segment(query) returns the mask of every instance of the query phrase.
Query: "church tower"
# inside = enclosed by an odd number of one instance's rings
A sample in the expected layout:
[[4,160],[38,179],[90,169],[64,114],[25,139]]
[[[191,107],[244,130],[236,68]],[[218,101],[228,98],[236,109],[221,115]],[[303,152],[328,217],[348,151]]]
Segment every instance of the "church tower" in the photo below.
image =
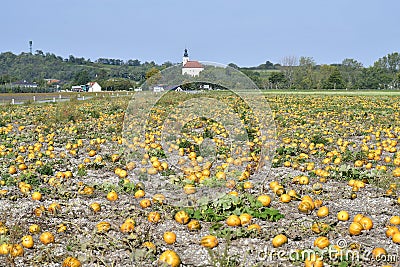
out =
[[189,60],[188,52],[186,48],[185,47],[183,58],[182,63],[183,67]]

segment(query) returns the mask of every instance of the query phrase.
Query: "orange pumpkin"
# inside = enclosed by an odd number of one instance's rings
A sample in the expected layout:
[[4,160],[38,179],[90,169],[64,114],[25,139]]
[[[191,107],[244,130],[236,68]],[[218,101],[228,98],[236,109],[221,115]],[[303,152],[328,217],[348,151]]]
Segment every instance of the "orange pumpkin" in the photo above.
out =
[[182,224],[186,224],[189,220],[190,218],[188,214],[188,213],[183,210],[180,211],[175,214],[175,219],[178,223]]
[[361,234],[362,230],[363,230],[363,226],[358,222],[352,222],[349,227],[349,231],[350,235],[357,235]]
[[148,220],[149,222],[156,223],[160,221],[161,217],[159,213],[155,211],[151,212],[150,212],[148,216]]
[[192,220],[187,224],[187,229],[188,227],[189,231],[193,231],[198,230],[201,228],[200,222],[197,220]]
[[241,225],[241,221],[239,217],[240,216],[235,215],[231,215],[227,218],[226,222],[228,226],[239,226]]
[[179,266],[181,262],[180,258],[176,252],[172,250],[168,250],[164,252],[160,255],[159,261],[163,263],[165,263],[172,267],[177,267]]
[[34,245],[33,237],[31,235],[27,235],[23,237],[22,236],[21,242],[22,246],[26,248],[32,248]]
[[71,257],[70,256],[66,258],[63,262],[62,267],[81,267],[81,263],[77,258]]
[[170,245],[174,243],[175,243],[176,239],[176,234],[173,232],[166,232],[163,234],[163,238],[166,243]]
[[200,242],[203,247],[209,248],[211,249],[217,246],[218,244],[218,240],[215,236],[211,235],[207,235],[207,236],[202,237],[201,242]]
[[55,239],[54,235],[50,232],[44,232],[40,235],[39,240],[45,245],[47,245],[51,243],[54,243]]
[[288,241],[287,237],[283,234],[278,234],[280,235],[275,236],[272,241],[272,243],[275,248],[279,247],[288,242]]

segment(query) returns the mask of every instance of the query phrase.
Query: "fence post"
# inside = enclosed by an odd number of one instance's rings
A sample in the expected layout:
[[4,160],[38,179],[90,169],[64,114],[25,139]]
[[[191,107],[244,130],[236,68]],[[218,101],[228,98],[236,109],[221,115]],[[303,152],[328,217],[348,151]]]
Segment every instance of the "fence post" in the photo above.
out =
[[14,105],[15,103],[15,99],[12,99],[11,104]]

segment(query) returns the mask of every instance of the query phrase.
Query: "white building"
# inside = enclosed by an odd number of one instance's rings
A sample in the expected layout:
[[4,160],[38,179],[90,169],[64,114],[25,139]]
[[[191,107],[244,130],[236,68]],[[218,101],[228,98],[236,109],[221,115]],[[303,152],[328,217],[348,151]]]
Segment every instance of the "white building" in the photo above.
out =
[[184,52],[184,54],[182,62],[182,75],[187,74],[194,77],[194,76],[198,76],[200,72],[204,70],[204,66],[200,63],[197,61],[190,61],[189,58],[187,49],[185,49]]
[[90,82],[87,84],[88,88],[88,92],[101,92],[101,88],[102,89],[100,85],[96,82]]
[[164,91],[164,87],[159,85],[155,86],[153,88],[154,93],[155,92],[163,92]]

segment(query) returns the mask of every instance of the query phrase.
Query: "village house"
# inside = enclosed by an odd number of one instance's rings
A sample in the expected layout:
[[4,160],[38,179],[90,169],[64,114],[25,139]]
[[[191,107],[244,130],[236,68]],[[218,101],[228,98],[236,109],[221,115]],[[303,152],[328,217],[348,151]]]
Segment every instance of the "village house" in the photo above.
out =
[[101,92],[102,87],[96,82],[89,82],[87,85],[87,92]]
[[71,88],[72,91],[77,92],[101,92],[102,87],[96,82],[90,82],[85,85],[81,85],[73,86]]

